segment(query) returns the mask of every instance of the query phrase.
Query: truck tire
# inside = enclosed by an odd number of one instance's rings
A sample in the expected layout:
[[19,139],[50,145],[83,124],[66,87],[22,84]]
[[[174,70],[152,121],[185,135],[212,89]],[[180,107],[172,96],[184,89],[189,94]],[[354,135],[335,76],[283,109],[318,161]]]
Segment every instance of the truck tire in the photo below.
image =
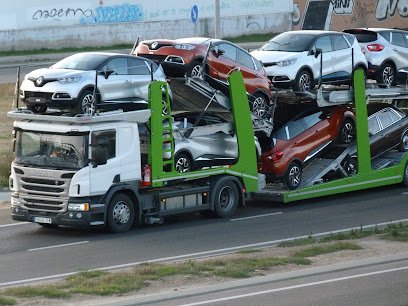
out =
[[107,215],[107,221],[108,227],[110,231],[116,233],[120,233],[128,231],[133,225],[135,215],[134,210],[134,206],[133,202],[130,197],[122,193],[114,195],[109,204]]
[[214,216],[221,218],[225,218],[230,217],[234,215],[238,207],[239,201],[239,195],[237,186],[231,179],[227,177],[223,177],[215,183],[211,196],[212,204],[214,208]]

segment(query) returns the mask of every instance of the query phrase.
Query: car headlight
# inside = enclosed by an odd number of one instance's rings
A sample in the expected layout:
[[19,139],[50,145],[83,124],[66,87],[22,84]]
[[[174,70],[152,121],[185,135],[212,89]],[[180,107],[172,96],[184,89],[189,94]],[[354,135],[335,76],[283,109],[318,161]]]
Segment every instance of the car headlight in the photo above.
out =
[[81,78],[81,76],[72,76],[70,77],[63,77],[58,79],[58,82],[62,84],[66,84],[78,82]]
[[282,67],[293,65],[296,61],[296,59],[287,59],[289,60],[285,60],[277,62],[277,66]]
[[194,45],[188,44],[176,44],[175,43],[174,48],[181,50],[192,50],[196,47]]
[[68,210],[71,211],[89,211],[90,209],[90,207],[89,203],[77,203],[79,204],[75,203],[68,203]]

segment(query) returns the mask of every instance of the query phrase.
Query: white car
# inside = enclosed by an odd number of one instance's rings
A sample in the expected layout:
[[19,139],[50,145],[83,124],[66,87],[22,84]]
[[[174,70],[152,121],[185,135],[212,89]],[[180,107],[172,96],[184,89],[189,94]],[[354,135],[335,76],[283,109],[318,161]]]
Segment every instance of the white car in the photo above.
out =
[[269,41],[258,50],[251,52],[253,56],[262,62],[265,68],[267,75],[271,80],[274,86],[278,88],[292,88],[297,92],[303,92],[308,91],[314,87],[319,79],[324,83],[347,83],[351,82],[353,70],[360,67],[367,71],[367,62],[355,37],[349,34],[339,32],[327,31],[301,30],[303,31],[292,31],[283,33],[276,36]]
[[368,78],[375,79],[380,86],[386,86],[395,85],[399,75],[405,84],[408,76],[408,31],[394,29],[378,28],[367,28],[365,29],[352,29],[344,30],[344,32],[355,35],[359,43],[362,48],[368,62]]
[[93,97],[95,84],[96,74],[98,74],[97,82],[98,102],[102,108],[110,110],[121,108],[147,108],[148,94],[148,87],[152,80],[166,81],[167,79],[161,66],[148,59],[129,55],[103,52],[86,52],[72,55],[60,61],[48,68],[37,69],[26,75],[20,87],[20,100],[26,104],[28,109],[36,113],[45,112],[48,107],[54,108],[73,109],[78,113],[89,113],[94,111]]

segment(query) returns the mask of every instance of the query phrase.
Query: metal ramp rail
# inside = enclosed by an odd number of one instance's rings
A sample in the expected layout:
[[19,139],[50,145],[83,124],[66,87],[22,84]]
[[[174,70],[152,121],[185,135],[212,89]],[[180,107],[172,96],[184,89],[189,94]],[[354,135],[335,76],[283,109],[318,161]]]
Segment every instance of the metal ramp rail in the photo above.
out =
[[[199,78],[186,78],[186,85],[191,88],[200,93],[209,99],[209,101],[204,111],[209,107],[212,102],[215,102],[227,110],[231,110],[231,103],[229,98],[223,93],[219,90],[213,88],[206,82]],[[262,117],[255,113],[251,111],[251,118],[253,125],[254,131],[263,131],[269,137],[271,133],[273,128],[273,115],[276,104],[275,102],[272,107],[267,105],[267,111]],[[252,101],[249,101],[251,107],[252,105]]]

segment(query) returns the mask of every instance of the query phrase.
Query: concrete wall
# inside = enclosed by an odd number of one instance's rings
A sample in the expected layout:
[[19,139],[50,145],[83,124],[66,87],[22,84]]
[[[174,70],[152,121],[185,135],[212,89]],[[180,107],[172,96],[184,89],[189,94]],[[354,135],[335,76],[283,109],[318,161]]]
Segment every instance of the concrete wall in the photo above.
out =
[[314,29],[335,30],[340,31],[347,28],[364,27],[404,28],[408,28],[408,0],[294,0],[293,29]]
[[[174,0],[165,2],[142,0],[90,0],[68,3],[63,0],[37,0],[34,5],[31,0],[19,0],[18,2],[5,4],[0,13],[0,50],[24,50],[28,49],[96,46],[118,44],[132,44],[138,37],[142,39],[159,38],[176,38],[192,36],[214,36],[214,30],[215,0]],[[278,32],[286,31],[291,29],[293,4],[292,0],[220,0],[221,14],[221,37],[255,33]]]

